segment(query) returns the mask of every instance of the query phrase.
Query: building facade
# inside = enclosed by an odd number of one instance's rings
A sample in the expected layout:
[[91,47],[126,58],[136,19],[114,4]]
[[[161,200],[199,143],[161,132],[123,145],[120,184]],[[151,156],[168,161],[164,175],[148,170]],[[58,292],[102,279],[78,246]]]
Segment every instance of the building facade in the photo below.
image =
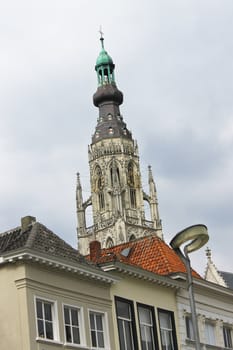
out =
[[0,350],[20,350],[95,349],[116,349],[114,337],[112,314],[112,303],[110,291],[110,285],[117,280],[86,261],[80,254],[43,225],[37,222],[35,218],[27,217],[22,220],[21,226],[0,235]]
[[[202,279],[200,280],[194,279],[194,292],[196,304],[197,320],[201,346],[201,349],[233,349],[233,290]],[[192,350],[196,349],[195,344],[191,316],[188,292],[186,288],[180,288],[177,293],[178,321],[178,326],[180,334],[180,341],[181,349],[186,350]]]

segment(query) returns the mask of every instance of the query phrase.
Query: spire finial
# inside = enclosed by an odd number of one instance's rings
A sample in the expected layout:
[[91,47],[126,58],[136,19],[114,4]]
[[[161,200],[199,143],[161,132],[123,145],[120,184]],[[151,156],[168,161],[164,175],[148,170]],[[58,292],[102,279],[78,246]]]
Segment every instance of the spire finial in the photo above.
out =
[[149,183],[154,183],[153,174],[152,173],[152,169],[151,165],[148,165],[148,175]]
[[102,49],[104,49],[104,37],[103,36],[104,34],[102,30],[102,26],[101,25],[99,30],[100,36],[100,38]]

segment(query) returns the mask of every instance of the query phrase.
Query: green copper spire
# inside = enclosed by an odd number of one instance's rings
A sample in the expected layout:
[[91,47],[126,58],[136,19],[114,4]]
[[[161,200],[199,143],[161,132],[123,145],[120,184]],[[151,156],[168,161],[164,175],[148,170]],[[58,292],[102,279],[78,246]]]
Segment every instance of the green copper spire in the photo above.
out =
[[101,43],[101,50],[96,62],[95,69],[97,73],[98,83],[99,86],[115,83],[114,72],[115,65],[114,64],[112,59],[105,49],[104,46],[104,41],[103,34],[100,30],[101,35],[100,39]]

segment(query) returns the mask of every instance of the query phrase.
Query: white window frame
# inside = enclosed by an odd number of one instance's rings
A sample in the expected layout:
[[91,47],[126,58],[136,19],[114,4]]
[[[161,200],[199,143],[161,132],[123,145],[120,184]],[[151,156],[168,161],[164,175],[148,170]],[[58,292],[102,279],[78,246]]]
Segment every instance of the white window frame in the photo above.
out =
[[[223,325],[223,335],[224,347],[228,349],[232,349],[233,347],[232,331],[232,327],[230,325],[224,324]],[[227,331],[225,330],[229,331],[229,334],[224,332]],[[228,346],[229,345],[231,346]]]
[[[59,333],[58,316],[57,307],[57,301],[55,300],[50,299],[43,296],[35,295],[37,296],[34,296],[35,319],[36,325],[36,333],[37,335],[36,340],[42,340],[48,342],[59,342],[60,338]],[[38,326],[37,309],[37,301],[41,301],[43,303],[47,303],[51,304],[52,319],[53,339],[51,339],[44,337],[40,337],[39,334]]]
[[[206,319],[205,322],[205,342],[206,344],[215,346],[216,344],[216,323],[208,319]],[[210,329],[214,330],[213,331],[214,338],[213,339],[212,334],[210,334]]]
[[[63,319],[64,333],[65,345],[80,346],[86,346],[86,336],[84,324],[84,316],[83,307],[81,307],[77,305],[72,305],[67,303],[63,303],[62,306]],[[72,342],[68,342],[66,339],[66,330],[65,317],[64,308],[66,307],[70,309],[76,309],[78,312],[79,329],[80,335],[80,344],[79,344]]]
[[[108,321],[108,317],[107,312],[100,310],[92,309],[88,309],[89,328],[89,332],[90,338],[91,349],[102,350],[106,350],[110,348],[109,345],[109,334]],[[92,345],[91,332],[91,328],[90,315],[91,313],[98,314],[102,315],[103,328],[104,346],[105,347],[95,347]]]

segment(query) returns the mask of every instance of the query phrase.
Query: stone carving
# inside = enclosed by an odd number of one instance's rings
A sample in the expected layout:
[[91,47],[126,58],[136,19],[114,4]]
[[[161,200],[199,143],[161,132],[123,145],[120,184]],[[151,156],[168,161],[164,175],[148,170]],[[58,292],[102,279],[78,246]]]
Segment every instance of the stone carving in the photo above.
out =
[[122,227],[120,225],[119,230],[119,241],[122,242],[124,241],[124,236],[122,231]]

